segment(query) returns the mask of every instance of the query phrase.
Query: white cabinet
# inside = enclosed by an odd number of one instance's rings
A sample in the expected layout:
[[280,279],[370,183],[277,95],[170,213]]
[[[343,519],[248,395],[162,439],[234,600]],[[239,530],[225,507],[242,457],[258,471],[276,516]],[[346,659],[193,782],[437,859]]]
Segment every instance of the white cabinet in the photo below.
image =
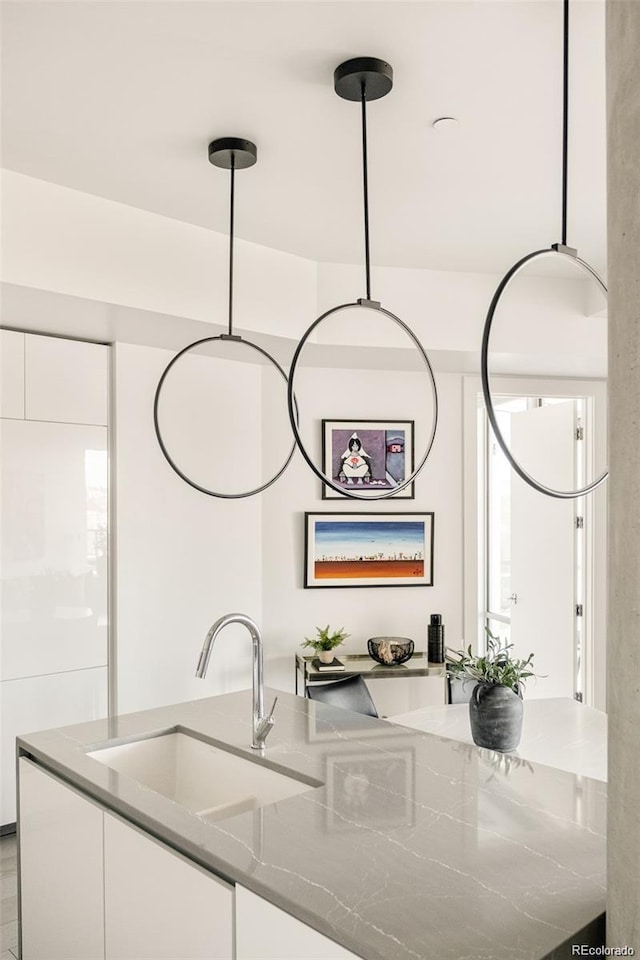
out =
[[22,960],[195,960],[231,960],[234,954],[234,888],[68,786],[26,758],[20,758],[20,879],[22,903]]
[[108,417],[108,348],[102,345],[51,337],[27,335],[25,345],[25,415],[27,419],[83,424],[107,425]]
[[356,955],[257,895],[238,885],[236,889],[236,960],[360,960]]
[[100,808],[23,757],[20,761],[20,873],[22,912],[22,960],[104,960],[102,813]]
[[104,665],[107,661],[107,428],[101,427],[5,419],[2,425],[1,492],[2,564],[2,649],[0,657],[0,680],[5,680]]
[[107,430],[108,350],[105,346],[1,330],[2,418],[0,422],[0,699],[2,706],[2,791],[0,797],[0,824],[11,824],[15,818],[15,735],[106,715],[108,643],[108,441]]
[[3,682],[0,686],[0,735],[2,770],[0,801],[3,823],[13,823],[16,819],[15,764],[15,736],[56,726],[63,726],[105,716],[107,711],[107,667],[80,670]]
[[233,956],[233,888],[154,839],[109,813],[105,813],[105,957],[109,960],[230,960]]
[[0,330],[0,417],[5,418],[20,419],[24,418],[24,361],[25,335],[19,332]]

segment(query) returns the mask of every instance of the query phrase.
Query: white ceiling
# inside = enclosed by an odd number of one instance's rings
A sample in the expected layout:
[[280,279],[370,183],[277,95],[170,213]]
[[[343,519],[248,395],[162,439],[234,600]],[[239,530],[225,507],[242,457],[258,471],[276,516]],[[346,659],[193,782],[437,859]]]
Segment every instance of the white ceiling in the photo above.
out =
[[[237,175],[237,233],[241,237],[317,260],[362,262],[362,227],[359,105],[340,100],[333,92],[333,67],[355,55],[378,56],[393,64],[396,85],[389,96],[368,106],[373,263],[388,265],[502,273],[522,255],[560,240],[562,25],[562,0],[430,0],[426,2],[163,2],[36,2],[5,0],[1,5],[3,69],[2,162],[8,169],[226,233],[228,212],[228,175],[207,163],[207,143],[214,137],[230,135],[254,139],[259,149],[258,165]],[[569,242],[601,273],[605,268],[605,137],[604,0],[571,0]],[[456,130],[439,133],[430,124],[440,115],[459,118]]]

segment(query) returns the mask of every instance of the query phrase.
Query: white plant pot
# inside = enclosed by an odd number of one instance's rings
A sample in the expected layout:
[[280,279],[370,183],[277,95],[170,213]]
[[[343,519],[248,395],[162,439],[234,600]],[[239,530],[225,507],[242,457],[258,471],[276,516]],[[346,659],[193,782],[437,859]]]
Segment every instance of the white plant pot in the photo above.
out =
[[321,662],[326,664],[330,664],[334,658],[334,650],[320,650],[318,653],[318,657]]

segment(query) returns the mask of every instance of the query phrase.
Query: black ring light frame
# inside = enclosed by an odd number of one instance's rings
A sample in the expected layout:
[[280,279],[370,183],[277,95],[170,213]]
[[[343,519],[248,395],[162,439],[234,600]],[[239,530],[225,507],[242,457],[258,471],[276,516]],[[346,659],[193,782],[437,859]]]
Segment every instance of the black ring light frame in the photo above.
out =
[[[308,328],[297,345],[290,368],[288,386],[288,406],[290,422],[296,443],[305,461],[316,476],[325,484],[344,496],[353,499],[370,501],[388,499],[411,484],[422,470],[431,451],[435,437],[438,418],[438,398],[434,374],[426,352],[416,335],[399,317],[382,307],[380,302],[371,298],[368,171],[366,113],[366,102],[384,97],[393,87],[393,70],[387,62],[373,57],[358,57],[342,63],[334,72],[334,87],[336,94],[347,101],[361,102],[365,257],[366,297],[331,308],[316,319]],[[409,337],[420,354],[430,379],[433,397],[433,424],[424,455],[411,475],[391,489],[373,494],[346,490],[324,474],[315,464],[306,449],[299,430],[297,405],[295,399],[294,382],[300,355],[313,331],[327,318],[348,308],[364,308],[374,310],[395,322]]]
[[[230,170],[230,207],[228,333],[201,339],[190,344],[179,352],[169,363],[161,375],[156,391],[153,410],[154,426],[159,445],[168,463],[181,479],[198,491],[210,496],[226,499],[237,499],[249,497],[260,493],[268,488],[284,473],[292,458],[296,448],[295,439],[282,467],[262,485],[248,491],[237,493],[225,493],[211,490],[196,482],[184,473],[170,456],[161,434],[158,412],[161,391],[167,375],[180,358],[203,344],[218,341],[241,344],[257,352],[274,366],[287,384],[287,375],[279,364],[266,350],[249,340],[233,333],[233,278],[234,256],[235,169],[245,169],[254,165],[257,159],[257,148],[253,142],[243,139],[226,137],[214,140],[209,144],[208,153],[210,162],[217,167]],[[294,396],[292,400],[295,418],[297,419],[297,405]]]
[[590,265],[578,257],[575,252],[567,252],[558,245],[549,249],[538,250],[524,257],[511,268],[502,280],[493,297],[487,316],[483,334],[481,354],[481,371],[482,387],[487,414],[496,439],[512,468],[523,480],[540,493],[560,499],[574,499],[587,494],[598,487],[607,477],[606,470],[592,482],[579,490],[571,491],[556,490],[537,481],[525,470],[512,454],[500,430],[496,415],[490,390],[488,368],[489,339],[496,309],[502,295],[515,276],[531,261],[549,256],[562,257],[573,262],[595,279],[606,297],[607,289],[603,281]]
[[562,242],[529,254],[517,262],[502,279],[492,299],[484,325],[481,353],[481,376],[483,396],[488,417],[496,439],[511,467],[525,482],[540,493],[559,499],[576,499],[595,490],[609,476],[606,469],[592,482],[577,490],[558,490],[542,484],[530,475],[513,456],[499,428],[490,389],[488,366],[489,340],[494,317],[502,295],[515,276],[531,261],[544,257],[553,256],[570,260],[595,280],[607,299],[607,287],[596,271],[585,261],[579,258],[576,249],[567,245],[568,124],[568,74],[569,36],[569,0],[563,0],[564,7],[563,26],[563,119],[562,154]]
[[[348,497],[361,500],[376,500],[387,499],[407,487],[421,471],[430,453],[435,437],[438,411],[436,386],[432,368],[425,350],[416,336],[404,321],[374,301],[360,299],[355,302],[344,304],[331,308],[315,320],[307,330],[297,346],[290,369],[288,389],[289,408],[292,428],[301,453],[310,468],[322,482]],[[390,490],[373,494],[362,494],[346,491],[323,473],[314,463],[303,444],[298,426],[291,414],[293,404],[295,404],[294,391],[295,374],[299,357],[310,335],[325,319],[339,311],[354,307],[364,307],[373,309],[391,319],[409,336],[419,353],[428,371],[432,387],[434,402],[434,421],[425,452],[417,467],[410,476]]]

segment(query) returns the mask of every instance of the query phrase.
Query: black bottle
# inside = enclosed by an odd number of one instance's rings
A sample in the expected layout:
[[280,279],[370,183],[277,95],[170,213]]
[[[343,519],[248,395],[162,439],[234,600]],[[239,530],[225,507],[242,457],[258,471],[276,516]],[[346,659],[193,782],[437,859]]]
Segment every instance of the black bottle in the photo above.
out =
[[444,650],[444,626],[442,623],[442,618],[440,614],[432,614],[430,617],[430,623],[427,628],[428,644],[428,661],[434,663],[444,663],[445,659]]

